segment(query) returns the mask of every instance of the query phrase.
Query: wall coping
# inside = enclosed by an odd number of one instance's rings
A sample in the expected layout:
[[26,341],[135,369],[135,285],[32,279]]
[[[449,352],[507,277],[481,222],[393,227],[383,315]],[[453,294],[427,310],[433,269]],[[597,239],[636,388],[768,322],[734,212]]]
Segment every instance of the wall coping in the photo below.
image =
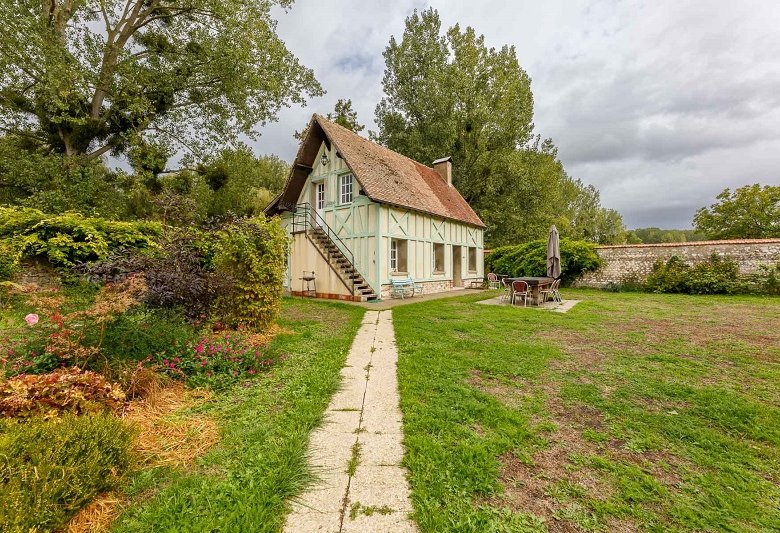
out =
[[780,238],[767,238],[765,239],[741,239],[721,240],[699,241],[680,242],[670,243],[653,243],[631,244],[609,245],[601,245],[596,247],[596,249],[640,248],[684,247],[699,246],[725,245],[742,244],[765,244],[776,243],[780,244]]

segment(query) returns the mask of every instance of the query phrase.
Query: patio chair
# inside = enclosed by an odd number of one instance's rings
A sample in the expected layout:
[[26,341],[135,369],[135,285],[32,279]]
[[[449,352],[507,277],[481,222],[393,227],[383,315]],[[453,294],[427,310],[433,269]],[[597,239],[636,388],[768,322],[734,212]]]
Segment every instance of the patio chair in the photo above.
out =
[[557,279],[553,285],[552,290],[553,297],[558,303],[562,303],[562,298],[559,289],[561,283],[561,279]]
[[512,291],[511,284],[506,278],[500,280],[500,284],[504,289],[499,301],[510,300]]
[[560,284],[560,279],[555,279],[551,284],[540,289],[539,292],[540,301],[543,303],[547,302],[550,297],[553,301],[559,303],[561,302],[560,295],[558,291],[558,288]]
[[499,279],[497,275],[493,273],[488,273],[487,277],[488,283],[488,288],[491,289],[501,289]]
[[516,297],[521,296],[525,307],[527,306],[527,302],[529,295],[529,286],[527,282],[523,281],[513,281],[511,284],[511,304],[514,305]]

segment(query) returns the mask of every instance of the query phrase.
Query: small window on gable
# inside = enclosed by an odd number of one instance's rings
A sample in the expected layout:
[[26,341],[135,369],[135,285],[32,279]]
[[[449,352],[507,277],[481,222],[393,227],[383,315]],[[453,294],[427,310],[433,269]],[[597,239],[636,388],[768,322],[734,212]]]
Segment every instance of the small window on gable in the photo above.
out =
[[340,204],[346,204],[353,202],[353,183],[354,181],[352,173],[343,175],[339,177],[340,191]]
[[399,272],[403,273],[408,272],[407,268],[407,241],[400,239],[391,239],[390,244],[390,271],[394,273]]
[[469,253],[468,258],[468,270],[471,272],[477,272],[477,251],[476,247],[469,247],[468,252]]
[[442,243],[433,243],[433,269],[434,273],[443,273],[445,270],[445,245]]

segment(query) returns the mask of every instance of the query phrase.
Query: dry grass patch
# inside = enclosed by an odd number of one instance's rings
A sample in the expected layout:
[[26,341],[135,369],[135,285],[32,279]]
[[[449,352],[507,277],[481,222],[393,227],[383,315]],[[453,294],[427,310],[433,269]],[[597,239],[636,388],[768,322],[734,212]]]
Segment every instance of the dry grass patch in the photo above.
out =
[[[188,412],[210,398],[211,394],[205,390],[190,390],[179,382],[165,384],[159,380],[138,380],[139,392],[143,389],[143,398],[130,402],[122,417],[137,429],[133,444],[137,456],[138,468],[145,469],[159,467],[190,468],[195,461],[219,441],[219,430],[216,422],[202,414]],[[129,501],[125,494],[112,492],[100,495],[74,517],[68,525],[68,533],[98,532],[107,531]]]

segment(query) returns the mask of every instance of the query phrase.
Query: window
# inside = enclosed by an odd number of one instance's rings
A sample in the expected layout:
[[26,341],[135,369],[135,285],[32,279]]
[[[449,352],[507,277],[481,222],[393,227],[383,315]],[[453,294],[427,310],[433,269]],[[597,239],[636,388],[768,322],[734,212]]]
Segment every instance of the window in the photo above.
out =
[[468,258],[468,270],[471,272],[477,272],[477,251],[476,247],[469,247],[468,252],[469,253]]
[[316,184],[316,210],[320,210],[324,209],[325,205],[325,182],[320,182]]
[[445,245],[441,243],[433,243],[433,269],[434,273],[443,273],[445,270]]
[[341,176],[340,177],[340,203],[343,204],[351,203],[353,199],[353,174],[346,174]]
[[391,239],[390,244],[390,272],[407,272],[407,241],[399,239]]

